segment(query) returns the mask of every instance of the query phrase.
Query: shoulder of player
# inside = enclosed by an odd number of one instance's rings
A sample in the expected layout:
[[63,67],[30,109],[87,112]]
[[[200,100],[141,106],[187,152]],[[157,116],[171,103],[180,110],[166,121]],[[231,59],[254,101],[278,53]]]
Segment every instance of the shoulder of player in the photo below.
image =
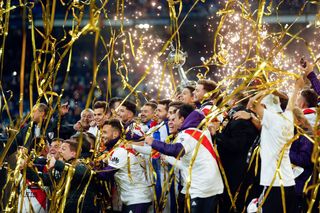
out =
[[194,132],[200,132],[202,134],[203,132],[206,136],[206,131],[204,131],[194,128],[189,128],[184,130],[183,129],[180,133],[179,131],[178,137],[177,135],[179,141],[189,140],[191,139],[195,140],[193,133]]
[[123,147],[117,147],[112,150],[112,155],[119,154],[127,155],[127,150]]

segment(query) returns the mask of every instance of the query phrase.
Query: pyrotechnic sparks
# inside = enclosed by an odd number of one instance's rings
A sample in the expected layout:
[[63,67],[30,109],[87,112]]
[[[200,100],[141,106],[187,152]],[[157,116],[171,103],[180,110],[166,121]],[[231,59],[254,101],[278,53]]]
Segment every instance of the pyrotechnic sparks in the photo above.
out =
[[[301,49],[305,48],[303,41],[299,43],[300,39],[297,37],[293,42],[286,44],[292,35],[288,32],[285,36],[282,30],[288,28],[288,25],[281,28],[272,27],[265,23],[258,29],[255,21],[246,14],[237,11],[235,6],[235,11],[230,11],[225,15],[220,32],[217,36],[217,61],[219,65],[214,75],[220,81],[222,81],[223,85],[231,90],[239,85],[257,71],[259,64],[266,62],[266,66],[262,70],[267,81],[273,82],[277,82],[274,87],[285,92],[291,91],[295,74],[299,74],[299,60],[303,55]],[[216,17],[210,17],[208,23],[208,31],[213,33],[221,22],[216,22]],[[319,46],[316,47],[317,42],[311,41],[310,44],[312,50],[319,49]],[[313,39],[317,33],[314,33]]]
[[[171,82],[171,78],[167,70],[163,70],[163,66],[164,62],[159,59],[157,55],[164,43],[164,42],[160,37],[153,32],[153,26],[148,24],[139,24],[133,28],[129,28],[127,32],[130,32],[131,38],[127,36],[121,40],[121,43],[117,42],[117,46],[115,52],[116,60],[121,62],[126,65],[126,69],[130,72],[128,75],[129,79],[133,80],[134,79],[138,80],[148,68],[151,68],[150,72],[144,85],[139,88],[144,95],[151,97],[159,93],[160,97],[167,98],[171,97],[173,93],[173,86]],[[122,65],[121,68],[125,68]]]

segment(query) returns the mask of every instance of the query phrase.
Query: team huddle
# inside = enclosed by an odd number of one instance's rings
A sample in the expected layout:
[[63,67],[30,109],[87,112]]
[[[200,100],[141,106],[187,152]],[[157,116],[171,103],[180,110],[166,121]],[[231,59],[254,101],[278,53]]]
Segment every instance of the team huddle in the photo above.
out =
[[151,100],[143,104],[140,110],[136,103],[122,98],[114,97],[107,101],[96,101],[91,108],[83,109],[80,120],[74,124],[64,123],[64,116],[68,111],[68,105],[62,105],[54,116],[46,104],[38,103],[32,109],[30,122],[23,124],[14,136],[6,155],[15,155],[17,167],[13,170],[16,180],[13,185],[17,190],[8,195],[6,211],[39,212],[130,212],[134,213],[155,212],[260,212],[305,212],[308,208],[308,194],[304,193],[304,188],[315,180],[311,158],[314,145],[312,139],[315,135],[314,127],[317,126],[317,110],[320,84],[310,64],[302,69],[312,88],[307,88],[302,77],[295,81],[290,97],[278,91],[267,89],[254,93],[247,91],[238,92],[228,98],[213,80],[201,79],[195,84],[187,84],[182,86],[171,100]]

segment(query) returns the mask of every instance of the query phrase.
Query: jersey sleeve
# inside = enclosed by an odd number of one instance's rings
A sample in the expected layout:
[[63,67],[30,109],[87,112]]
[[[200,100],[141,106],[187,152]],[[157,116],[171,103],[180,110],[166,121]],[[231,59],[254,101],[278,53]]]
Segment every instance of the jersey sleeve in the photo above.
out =
[[151,146],[145,144],[144,146],[132,145],[132,148],[136,151],[142,154],[149,155],[150,155],[152,150]]
[[176,141],[176,143],[180,143],[182,144],[185,151],[185,155],[186,154],[193,151],[196,145],[197,144],[193,141],[195,141],[189,134],[185,133],[182,133],[177,136],[179,138]]
[[165,156],[165,160],[164,158],[165,161],[173,166],[174,166],[179,169],[183,169],[183,166],[181,160],[179,160],[171,156]]
[[116,148],[113,153],[110,157],[109,164],[109,166],[113,167],[117,169],[124,168],[122,167],[126,166],[128,159],[128,154],[127,150],[126,150],[122,148]]

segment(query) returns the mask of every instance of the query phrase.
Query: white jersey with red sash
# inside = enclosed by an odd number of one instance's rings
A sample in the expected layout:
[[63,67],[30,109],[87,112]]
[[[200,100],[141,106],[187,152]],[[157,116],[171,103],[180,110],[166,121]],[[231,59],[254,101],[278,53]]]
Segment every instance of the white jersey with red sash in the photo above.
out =
[[109,163],[108,165],[117,169],[119,169],[115,174],[115,180],[120,191],[120,197],[123,204],[128,205],[143,203],[147,203],[152,201],[151,197],[152,199],[150,188],[147,183],[145,172],[143,166],[144,160],[135,155],[134,151],[132,150],[129,151],[122,147],[116,147],[112,152],[110,156]]
[[[219,169],[217,161],[217,157],[214,151],[210,133],[207,129],[203,131],[195,128],[188,128],[179,133],[177,137],[176,143],[180,143],[184,146],[185,153],[180,159],[184,168],[181,171],[182,177],[186,183],[190,175],[188,169],[191,160],[196,148],[198,141],[201,141],[201,143],[192,168],[191,177],[191,186],[189,191],[191,198],[204,198],[213,196],[222,193],[224,188],[222,178]],[[185,184],[181,192],[184,194],[186,193],[186,187]]]
[[[23,203],[22,210],[21,207],[20,203],[19,201],[18,207],[19,211],[17,212],[20,212],[20,208],[21,210],[21,212],[26,213],[32,212],[43,213],[47,212],[47,199],[46,192],[44,191],[38,186],[34,184],[31,184],[27,179],[26,184],[27,188],[25,189]],[[22,189],[22,185],[21,183],[21,187]],[[20,202],[20,198],[19,197],[19,200]]]
[[305,116],[309,122],[312,127],[314,127],[314,126],[316,122],[317,115],[316,108],[312,107],[313,108],[309,108],[303,109],[303,112]]

